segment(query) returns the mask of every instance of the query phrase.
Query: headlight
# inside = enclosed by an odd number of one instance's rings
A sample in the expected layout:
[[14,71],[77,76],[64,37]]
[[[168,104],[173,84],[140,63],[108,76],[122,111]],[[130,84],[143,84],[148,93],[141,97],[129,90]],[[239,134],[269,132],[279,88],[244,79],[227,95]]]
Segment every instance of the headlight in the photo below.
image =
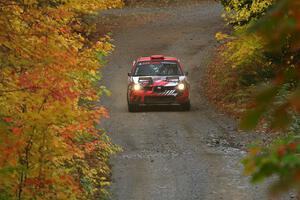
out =
[[136,90],[141,90],[142,88],[143,87],[139,84],[134,84],[133,86],[133,90],[138,91]]
[[181,83],[179,83],[177,87],[179,90],[184,90],[185,88],[185,84]]

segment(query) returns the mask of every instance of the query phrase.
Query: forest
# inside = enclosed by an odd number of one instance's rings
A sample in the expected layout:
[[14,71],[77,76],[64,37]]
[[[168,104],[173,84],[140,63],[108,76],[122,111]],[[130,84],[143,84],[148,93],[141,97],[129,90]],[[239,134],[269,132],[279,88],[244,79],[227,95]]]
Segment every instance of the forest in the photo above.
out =
[[122,6],[122,2],[118,0],[107,1],[87,0],[80,1],[56,0],[32,0],[28,1],[8,0],[0,0],[0,23],[2,27],[0,31],[0,80],[0,147],[1,151],[0,160],[0,199],[92,199],[98,196],[104,197],[106,193],[105,185],[109,184],[110,170],[107,161],[110,155],[119,149],[110,142],[104,131],[96,127],[100,120],[108,115],[106,109],[97,103],[99,98],[105,91],[105,87],[99,87],[97,82],[100,78],[99,69],[104,61],[104,56],[108,55],[113,49],[109,36],[102,37],[96,42],[91,41],[89,37],[90,30],[82,20],[82,15],[101,9],[116,8]]
[[216,38],[221,44],[218,50],[217,60],[209,70],[208,96],[223,110],[240,119],[240,128],[246,130],[256,129],[260,131],[264,131],[274,135],[274,142],[270,144],[251,144],[248,155],[243,161],[246,174],[252,176],[252,182],[256,183],[277,174],[278,178],[270,187],[271,193],[278,193],[293,188],[299,190],[299,167],[300,161],[298,156],[300,149],[299,141],[300,121],[299,111],[300,95],[299,81],[300,75],[299,61],[300,57],[300,18],[299,14],[300,2],[291,0],[283,0],[279,1],[267,0],[260,1],[236,0],[227,1],[222,1],[225,9],[223,16],[228,25],[233,28],[227,33],[217,33]]
[[[95,27],[85,21],[87,16],[97,16],[99,11],[126,7],[131,2],[119,0],[0,0],[0,179],[0,200],[55,199],[110,199],[111,172],[110,157],[122,151],[122,147],[113,143],[106,131],[111,131],[102,128],[100,122],[105,118],[109,118],[109,110],[102,105],[101,96],[110,96],[110,91],[103,85],[99,84],[102,77],[101,68],[106,65],[106,57],[114,53],[113,37],[109,31],[95,39]],[[300,84],[300,0],[220,0],[224,10],[222,15],[226,29],[216,33],[215,37],[218,43],[214,58],[207,70],[205,88],[208,97],[219,110],[235,117],[240,123],[239,129],[247,131],[263,131],[274,136],[274,141],[268,144],[260,143],[250,145],[246,155],[242,161],[245,175],[250,176],[253,183],[257,183],[274,176],[279,178],[269,186],[271,194],[276,194],[294,189],[300,192]],[[167,4],[173,1],[162,1]]]

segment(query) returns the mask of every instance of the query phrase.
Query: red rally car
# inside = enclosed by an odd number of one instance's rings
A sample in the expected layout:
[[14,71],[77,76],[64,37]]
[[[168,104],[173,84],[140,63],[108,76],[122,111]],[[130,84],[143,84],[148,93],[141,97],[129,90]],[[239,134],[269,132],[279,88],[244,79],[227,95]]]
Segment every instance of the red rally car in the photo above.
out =
[[149,57],[142,57],[134,61],[132,70],[128,74],[128,89],[127,94],[128,110],[131,112],[138,111],[140,106],[149,105],[179,105],[185,110],[190,110],[190,103],[189,92],[190,86],[186,76],[188,74],[183,72],[182,67],[178,59],[174,57],[169,57],[161,55],[153,55]]

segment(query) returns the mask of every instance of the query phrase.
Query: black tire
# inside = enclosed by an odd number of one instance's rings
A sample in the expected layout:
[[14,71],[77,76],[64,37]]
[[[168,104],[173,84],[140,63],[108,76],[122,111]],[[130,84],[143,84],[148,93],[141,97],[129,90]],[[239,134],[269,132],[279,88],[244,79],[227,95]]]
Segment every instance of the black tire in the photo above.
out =
[[137,104],[131,104],[129,101],[129,95],[127,91],[127,97],[128,111],[131,112],[137,112],[139,109],[139,105]]
[[184,111],[189,111],[191,109],[191,105],[189,100],[188,102],[181,105],[181,109]]
[[128,111],[131,112],[135,112],[139,111],[139,106],[136,104],[129,104],[128,102]]
[[131,104],[129,101],[129,93],[127,90],[127,99],[128,111],[131,112],[137,112],[138,110],[138,105],[136,104]]

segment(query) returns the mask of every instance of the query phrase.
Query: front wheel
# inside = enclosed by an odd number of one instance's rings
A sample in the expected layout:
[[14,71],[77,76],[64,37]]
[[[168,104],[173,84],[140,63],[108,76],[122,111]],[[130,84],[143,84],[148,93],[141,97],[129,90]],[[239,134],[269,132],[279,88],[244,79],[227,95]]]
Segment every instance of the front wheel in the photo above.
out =
[[137,112],[139,109],[139,105],[137,104],[131,104],[129,100],[129,95],[127,92],[127,97],[128,111],[131,112]]
[[136,104],[129,104],[128,102],[128,111],[131,112],[137,112],[139,110],[139,106]]
[[189,100],[187,103],[181,104],[181,109],[184,111],[189,111],[191,109],[191,105]]

